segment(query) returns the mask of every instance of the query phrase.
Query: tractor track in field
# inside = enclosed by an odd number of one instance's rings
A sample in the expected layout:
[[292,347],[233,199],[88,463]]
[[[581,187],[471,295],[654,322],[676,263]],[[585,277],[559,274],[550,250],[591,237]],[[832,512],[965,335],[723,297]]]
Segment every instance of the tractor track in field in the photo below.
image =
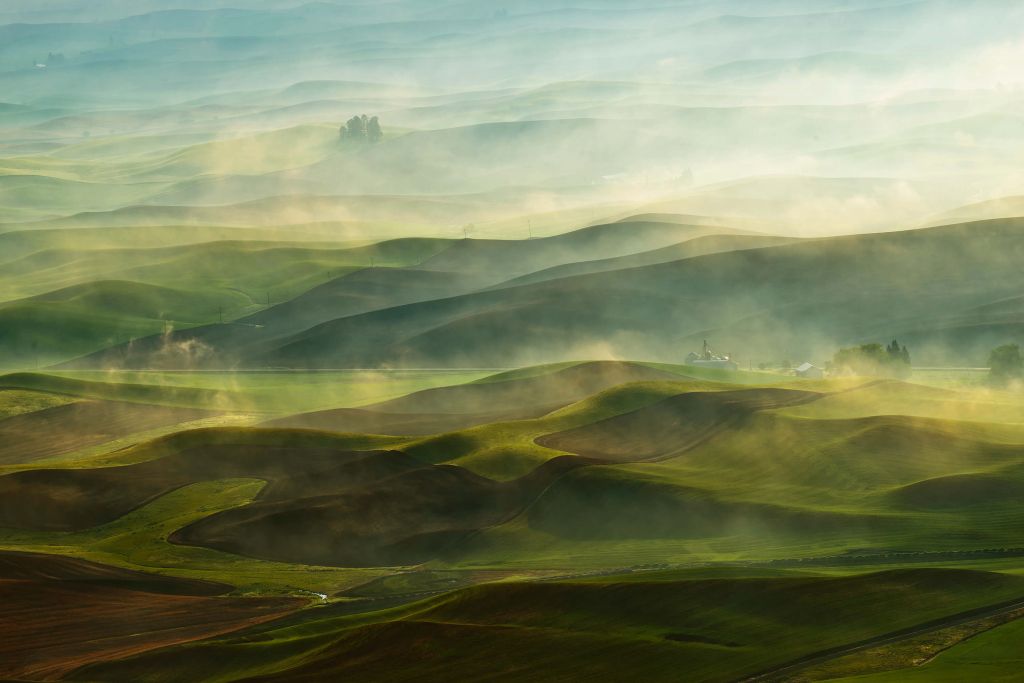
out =
[[1010,601],[982,607],[952,615],[861,641],[809,654],[768,671],[739,679],[736,683],[784,683],[791,676],[809,668],[830,662],[842,657],[878,647],[897,643],[945,629],[995,617],[1003,616],[1024,609],[1024,597]]

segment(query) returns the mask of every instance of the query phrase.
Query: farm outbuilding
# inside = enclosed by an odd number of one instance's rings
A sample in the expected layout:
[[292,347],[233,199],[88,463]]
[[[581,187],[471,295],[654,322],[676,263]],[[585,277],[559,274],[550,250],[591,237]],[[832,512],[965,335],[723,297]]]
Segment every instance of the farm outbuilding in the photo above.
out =
[[686,358],[686,364],[693,366],[722,369],[731,370],[733,371],[738,370],[738,364],[733,361],[728,353],[720,355],[713,352],[705,339],[701,353],[691,352]]
[[824,378],[825,373],[823,369],[808,362],[806,362],[795,368],[795,374],[800,377],[811,379],[820,379]]

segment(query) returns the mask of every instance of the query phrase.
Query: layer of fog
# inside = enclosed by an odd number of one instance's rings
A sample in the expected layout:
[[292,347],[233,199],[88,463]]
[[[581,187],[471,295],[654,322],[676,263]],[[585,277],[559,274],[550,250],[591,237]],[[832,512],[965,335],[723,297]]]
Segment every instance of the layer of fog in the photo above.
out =
[[[497,216],[454,210],[450,221],[418,220],[415,208],[365,223],[409,223],[408,234],[456,234],[470,221],[488,236],[520,237],[521,229],[507,230],[511,218],[602,203],[625,206],[674,201],[685,212],[761,221],[767,230],[808,236],[912,227],[960,206],[1023,192],[1021,175],[1024,43],[1014,31],[1024,10],[1004,3],[798,2],[561,3],[405,3],[337,6],[271,2],[241,3],[239,12],[169,0],[140,5],[109,2],[73,18],[74,2],[7,6],[7,17],[28,22],[0,27],[10,39],[0,51],[2,99],[18,106],[0,113],[0,221],[11,223],[138,205],[221,206],[275,197],[378,195],[454,196],[515,191],[519,196]],[[388,138],[374,149],[345,148],[329,131],[354,113],[381,116]],[[32,206],[37,176],[53,178],[51,190],[66,199],[46,208]],[[845,183],[781,183],[777,177],[851,179]],[[296,218],[281,215],[279,223],[315,222],[296,198]],[[50,171],[41,161],[55,155],[64,165]],[[380,225],[366,225],[364,237],[381,238]],[[364,219],[356,209],[342,220],[359,225]]]

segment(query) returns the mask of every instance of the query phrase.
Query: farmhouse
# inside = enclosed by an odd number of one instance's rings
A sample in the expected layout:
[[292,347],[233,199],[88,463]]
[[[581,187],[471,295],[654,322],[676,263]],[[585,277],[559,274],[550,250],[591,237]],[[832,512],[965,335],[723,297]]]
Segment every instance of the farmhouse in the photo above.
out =
[[733,361],[728,354],[720,355],[713,352],[705,339],[701,353],[691,352],[686,358],[686,364],[692,366],[733,370],[738,370],[738,365]]

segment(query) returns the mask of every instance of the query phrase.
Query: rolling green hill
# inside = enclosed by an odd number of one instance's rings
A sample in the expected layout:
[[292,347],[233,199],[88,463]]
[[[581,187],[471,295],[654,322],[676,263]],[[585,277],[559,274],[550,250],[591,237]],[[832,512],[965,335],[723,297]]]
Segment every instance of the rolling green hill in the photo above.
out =
[[[0,305],[0,367],[16,368],[52,364],[154,335],[158,346],[174,356],[177,346],[159,341],[167,331],[235,320],[225,331],[247,339],[274,317],[261,314],[250,319],[248,315],[342,275],[375,262],[388,269],[416,263],[449,246],[444,240],[410,239],[346,248],[336,245],[252,241],[209,242],[179,246],[126,249],[108,247],[82,251],[61,247],[35,251],[7,263],[0,279],[0,295],[16,299]],[[282,325],[276,329],[276,337],[349,311],[361,312],[374,306],[353,292],[350,307],[315,300],[303,318],[288,319],[292,306],[285,306]],[[411,295],[399,280],[390,299],[385,295],[379,305],[386,306]],[[334,304],[326,314],[317,308]]]
[[[797,417],[787,414],[852,393],[847,389],[808,391],[799,388],[737,387],[674,376],[637,365],[593,363],[533,370],[386,402],[360,414],[365,422],[404,415],[413,425],[444,417],[481,418],[466,412],[488,401],[507,410],[550,387],[574,387],[580,394],[631,379],[540,417],[493,422],[424,437],[372,437],[291,429],[191,431],[143,444],[121,454],[122,467],[31,470],[0,476],[5,501],[3,526],[31,529],[79,529],[112,521],[178,487],[233,478],[257,478],[269,482],[254,503],[196,520],[171,540],[274,561],[347,566],[409,565],[432,561],[458,566],[550,565],[560,553],[579,566],[614,567],[625,556],[649,558],[787,557],[838,552],[844,547],[907,548],[946,553],[966,542],[972,549],[1013,547],[1013,530],[1021,517],[1013,504],[1024,483],[1021,426],[890,415],[842,419]],[[24,423],[46,418],[47,410],[14,418]],[[375,519],[372,530],[361,527],[368,513]],[[378,445],[391,451],[352,451]]]
[[[973,309],[1012,295],[1020,221],[1006,220],[897,233],[856,236],[704,256],[680,261],[562,279],[383,310],[326,323],[286,339],[277,349],[247,362],[298,367],[368,367],[397,363],[410,366],[484,366],[517,365],[610,353],[673,360],[708,337],[745,360],[771,359],[786,354],[827,358],[838,345],[893,336],[912,337],[916,359],[925,363],[965,357],[978,364],[1004,331],[976,325],[945,328],[937,322],[952,310]],[[972,273],[971,278],[951,279],[948,273]],[[915,268],[904,265],[912,256]]]
[[162,333],[167,329],[184,328],[215,321],[226,312],[229,317],[254,305],[242,292],[225,291],[214,293],[195,292],[124,281],[95,281],[0,305],[0,367],[39,366],[74,358],[126,340]]
[[[219,352],[208,362],[230,364],[264,352],[299,331],[338,318],[432,300],[444,300],[489,286],[520,274],[543,270],[555,264],[602,259],[608,256],[652,248],[720,230],[712,226],[696,226],[666,221],[625,221],[589,227],[560,235],[533,240],[465,240],[397,239],[345,250],[315,252],[309,248],[259,247],[254,245],[212,244],[190,246],[185,250],[152,250],[144,254],[150,258],[172,254],[178,258],[133,271],[133,275],[161,279],[169,265],[185,261],[193,276],[217,281],[224,271],[205,272],[228,258],[237,263],[234,268],[240,272],[245,266],[258,267],[262,285],[275,273],[266,269],[265,262],[296,270],[310,263],[301,259],[316,259],[318,268],[331,257],[344,263],[383,266],[355,270],[318,286],[282,304],[236,320],[231,326],[207,327],[182,335],[171,334],[173,343],[192,343],[193,339]],[[111,362],[133,364],[133,359],[166,347],[166,339],[155,337],[115,351]],[[247,292],[252,280],[243,280]],[[35,254],[31,259],[40,260],[44,254]],[[505,366],[502,361],[486,366]]]
[[515,278],[501,285],[505,287],[522,285],[592,273],[609,271],[675,261],[716,253],[775,246],[791,241],[789,238],[762,236],[734,235],[722,234],[725,230],[721,228],[707,227],[707,235],[693,237],[681,243],[636,254],[606,259],[595,259],[548,268],[523,276]]
[[[592,362],[531,369],[529,373],[502,373],[466,384],[426,390],[359,409],[341,409],[294,415],[272,421],[268,426],[316,429],[343,432],[403,435],[425,435],[454,431],[482,424],[538,417],[612,387],[630,382],[682,380],[679,375],[636,364],[609,362]],[[538,404],[537,396],[543,396],[543,404]]]
[[[1011,344],[1024,344],[1024,77],[1021,69],[1024,4],[997,0],[358,0],[2,0],[0,17],[0,680],[117,683],[365,681],[619,682],[1018,681],[1024,607],[1024,396]],[[849,375],[837,350],[894,340],[910,348],[911,371],[894,377]],[[708,346],[731,363],[684,365]],[[794,370],[807,361],[824,371],[816,380]]]
[[7,390],[20,390],[44,393],[59,396],[140,403],[165,406],[186,407],[214,407],[221,399],[224,390],[202,389],[164,384],[158,385],[137,383],[133,384],[96,380],[89,380],[36,373],[16,373],[0,375],[0,388]]
[[112,678],[169,681],[184,675],[196,680],[313,681],[327,675],[400,680],[441,679],[455,670],[468,677],[500,676],[501,680],[563,680],[584,675],[606,678],[613,671],[657,681],[677,680],[680,670],[696,681],[731,681],[818,651],[877,636],[1020,595],[1019,579],[998,574],[944,570],[910,570],[836,578],[806,577],[639,580],[611,577],[592,582],[516,583],[475,587],[387,613],[376,619],[328,619],[267,631],[255,642],[243,636],[167,649],[120,662],[95,665],[78,672],[72,679]]
[[[173,225],[155,226],[136,224],[117,227],[106,227],[48,228],[37,227],[0,232],[0,245],[3,251],[4,262],[13,261],[38,251],[59,249],[72,243],[80,249],[153,248],[176,246],[206,242],[233,242],[280,241],[282,234],[279,230],[264,228],[239,228],[193,225]],[[289,230],[287,237],[293,240],[318,240],[324,236],[304,233],[299,230]]]

